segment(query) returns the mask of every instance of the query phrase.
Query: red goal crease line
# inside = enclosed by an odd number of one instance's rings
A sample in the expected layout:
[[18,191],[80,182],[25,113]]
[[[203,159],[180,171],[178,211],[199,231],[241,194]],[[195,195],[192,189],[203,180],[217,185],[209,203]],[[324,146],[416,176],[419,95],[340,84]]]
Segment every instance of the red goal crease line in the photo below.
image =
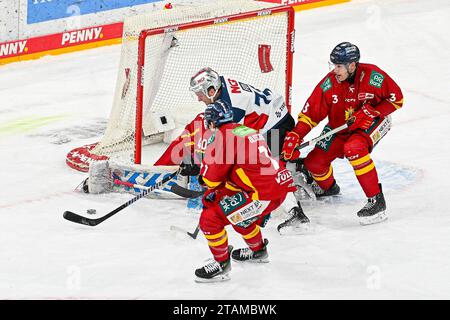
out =
[[[48,35],[0,43],[0,65],[3,65],[15,62],[37,59],[47,55],[57,55],[79,51],[104,46],[118,44],[122,43],[123,22],[119,22],[98,26],[90,27]],[[297,11],[310,9],[352,1],[350,0],[263,0],[266,2],[291,5]]]

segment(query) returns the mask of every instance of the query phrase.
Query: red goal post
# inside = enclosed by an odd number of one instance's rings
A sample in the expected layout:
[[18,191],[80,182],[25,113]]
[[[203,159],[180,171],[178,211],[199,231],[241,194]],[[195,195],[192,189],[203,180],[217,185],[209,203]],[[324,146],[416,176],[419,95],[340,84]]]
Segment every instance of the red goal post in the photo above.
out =
[[255,11],[199,21],[160,28],[145,30],[141,32],[139,38],[138,61],[138,80],[136,110],[136,131],[135,163],[140,165],[142,152],[142,134],[143,104],[144,83],[143,80],[143,70],[145,66],[145,44],[147,37],[154,35],[161,34],[173,31],[178,31],[207,26],[225,23],[264,16],[273,15],[279,13],[284,13],[288,14],[288,19],[286,49],[286,87],[285,94],[286,104],[290,113],[291,108],[292,94],[292,73],[293,63],[294,43],[295,37],[294,24],[295,10],[290,6],[283,6],[274,8]]

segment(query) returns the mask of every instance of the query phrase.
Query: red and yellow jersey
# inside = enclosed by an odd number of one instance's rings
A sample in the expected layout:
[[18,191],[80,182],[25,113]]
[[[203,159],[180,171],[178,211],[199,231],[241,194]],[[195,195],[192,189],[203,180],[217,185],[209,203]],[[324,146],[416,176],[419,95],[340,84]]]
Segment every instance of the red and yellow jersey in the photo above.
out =
[[356,111],[365,103],[369,103],[373,107],[384,117],[402,107],[403,103],[403,95],[401,89],[392,79],[388,74],[376,66],[371,64],[359,63],[355,74],[353,83],[346,81],[341,82],[336,79],[333,71],[329,72],[320,82],[315,88],[311,95],[306,102],[301,113],[298,115],[298,123],[294,129],[302,138],[322,120],[328,117],[328,125],[332,128],[336,128],[344,124],[351,116]]
[[206,148],[206,141],[203,137],[206,130],[204,124],[204,113],[200,113],[185,127],[181,135],[176,138],[169,146],[160,158],[155,162],[154,166],[163,165],[178,165],[182,162],[183,158],[193,155],[196,163],[201,163],[203,153]]
[[277,160],[272,158],[268,147],[263,136],[255,130],[239,124],[233,123],[229,123],[219,127],[216,131],[208,131],[205,136],[208,140],[208,145],[205,151],[200,173],[204,181],[209,188],[225,187],[234,191],[244,191],[250,194],[253,200],[273,200],[285,197],[287,192],[295,191],[295,187],[293,181],[291,173]]

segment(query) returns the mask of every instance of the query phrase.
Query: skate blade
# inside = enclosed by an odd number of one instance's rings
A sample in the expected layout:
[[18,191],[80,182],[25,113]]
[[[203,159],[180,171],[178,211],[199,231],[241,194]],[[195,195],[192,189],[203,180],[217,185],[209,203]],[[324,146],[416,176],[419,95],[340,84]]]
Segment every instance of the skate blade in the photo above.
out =
[[265,259],[258,259],[244,260],[246,261],[233,259],[232,260],[238,263],[268,263],[271,261],[267,258],[263,258]]
[[279,235],[299,235],[308,233],[311,229],[310,223],[303,223],[299,225],[294,225],[286,226],[282,228],[281,228],[277,231],[281,234]]
[[228,273],[224,274],[218,275],[212,278],[208,279],[203,278],[195,277],[194,281],[198,283],[212,283],[219,282],[228,281],[231,279]]
[[342,196],[341,194],[335,194],[337,195],[326,196],[318,197],[315,199],[319,202],[324,203],[328,203],[332,204],[333,203],[341,200]]
[[369,217],[359,217],[360,226],[361,225],[363,225],[364,226],[379,223],[384,221],[388,219],[388,218],[387,214],[384,211]]

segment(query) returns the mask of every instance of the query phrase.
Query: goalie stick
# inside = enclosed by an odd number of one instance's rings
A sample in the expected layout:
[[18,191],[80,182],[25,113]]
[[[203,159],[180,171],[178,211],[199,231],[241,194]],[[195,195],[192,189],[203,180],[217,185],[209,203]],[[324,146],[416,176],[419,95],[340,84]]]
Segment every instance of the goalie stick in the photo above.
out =
[[172,173],[164,178],[159,182],[154,185],[128,201],[110,212],[102,217],[98,218],[91,218],[85,217],[70,211],[65,211],[62,216],[67,220],[77,223],[82,224],[89,226],[95,226],[108,219],[114,215],[135,202],[140,199],[144,197],[150,192],[155,189],[160,187],[172,179],[178,174],[180,170]]
[[[190,190],[179,185],[175,183],[169,188],[171,192],[181,197],[186,198],[196,198],[200,196],[205,192],[201,191],[198,191]],[[149,187],[137,184],[134,184],[130,182],[119,180],[121,179],[114,179],[114,183],[119,185],[123,185],[127,187],[140,189],[141,190],[147,190],[152,187]]]

